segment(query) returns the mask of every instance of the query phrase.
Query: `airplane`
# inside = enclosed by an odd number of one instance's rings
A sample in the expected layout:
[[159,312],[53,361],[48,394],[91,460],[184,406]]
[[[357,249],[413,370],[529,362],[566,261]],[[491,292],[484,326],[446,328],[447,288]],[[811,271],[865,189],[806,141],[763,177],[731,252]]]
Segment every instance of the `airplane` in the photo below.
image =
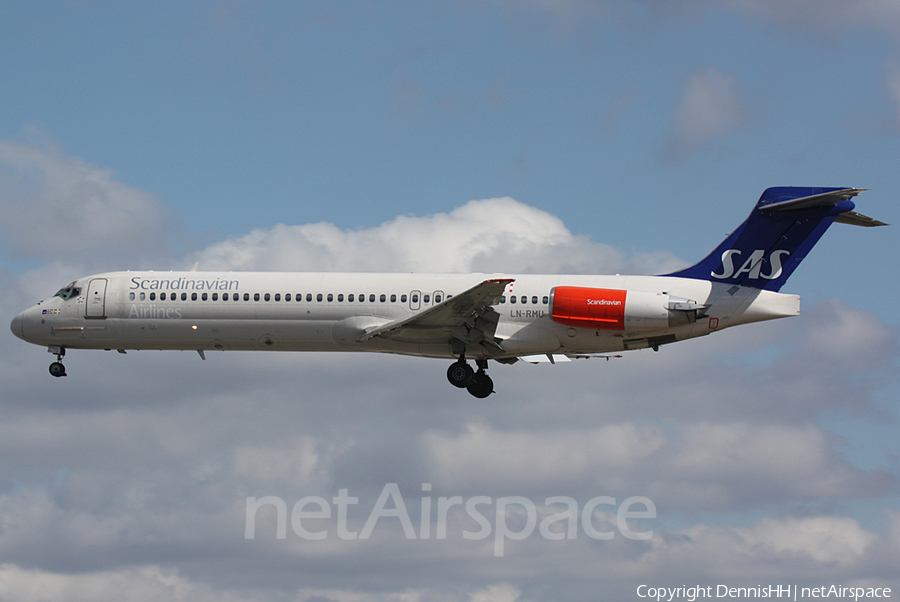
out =
[[871,227],[887,224],[853,211],[860,188],[774,187],[764,191],[748,218],[706,257],[691,267],[663,275],[519,275],[497,274],[200,272],[195,264],[191,271],[120,271],[81,277],[12,319],[11,330],[20,339],[45,347],[57,357],[48,370],[55,378],[67,375],[62,361],[67,349],[142,350],[192,350],[205,360],[205,351],[227,350],[379,352],[454,360],[447,369],[448,382],[481,399],[494,393],[493,380],[486,374],[489,359],[498,363],[567,361],[576,358],[607,357],[625,350],[653,348],[716,332],[736,325],[799,315],[800,296],[778,292],[832,222]]

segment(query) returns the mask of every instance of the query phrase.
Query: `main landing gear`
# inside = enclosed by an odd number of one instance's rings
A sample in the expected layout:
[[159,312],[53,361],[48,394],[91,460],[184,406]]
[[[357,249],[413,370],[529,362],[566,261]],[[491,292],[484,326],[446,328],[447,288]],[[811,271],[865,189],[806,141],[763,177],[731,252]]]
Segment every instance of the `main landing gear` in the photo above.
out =
[[65,367],[62,363],[62,359],[65,355],[65,347],[52,346],[48,348],[48,352],[55,354],[57,359],[49,367],[49,371],[52,376],[57,377],[67,376]]
[[459,388],[466,388],[469,393],[477,398],[487,398],[493,391],[493,380],[486,374],[487,360],[483,359],[475,360],[478,367],[477,373],[466,361],[463,355],[460,358],[449,367],[447,371],[447,377],[450,383]]

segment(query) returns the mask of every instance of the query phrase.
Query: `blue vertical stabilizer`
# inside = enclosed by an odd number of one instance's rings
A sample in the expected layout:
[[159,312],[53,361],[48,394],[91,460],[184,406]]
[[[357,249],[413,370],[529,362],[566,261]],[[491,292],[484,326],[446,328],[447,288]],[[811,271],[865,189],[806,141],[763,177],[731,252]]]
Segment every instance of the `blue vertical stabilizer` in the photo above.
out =
[[774,291],[778,291],[833,221],[868,226],[885,225],[881,222],[853,212],[854,204],[850,199],[864,190],[855,188],[774,187],[765,190],[749,217],[708,256],[692,267],[667,275],[705,280]]

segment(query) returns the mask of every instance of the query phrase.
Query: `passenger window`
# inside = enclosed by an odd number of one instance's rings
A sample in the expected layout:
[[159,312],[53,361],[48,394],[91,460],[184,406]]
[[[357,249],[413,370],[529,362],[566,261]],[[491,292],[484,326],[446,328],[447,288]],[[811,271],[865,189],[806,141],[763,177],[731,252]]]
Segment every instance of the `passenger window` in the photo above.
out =
[[151,292],[149,298],[152,301],[156,300],[156,294],[155,292]]
[[278,302],[279,301],[281,300],[281,295],[279,294],[275,294],[274,297],[274,301]]
[[182,301],[186,301],[187,299],[187,293],[181,293],[181,299]]
[[370,294],[369,297],[369,301],[370,303],[374,303],[375,301],[375,294]]
[[147,295],[143,292],[141,292],[140,295],[140,300],[145,300],[146,296]]
[[537,304],[538,302],[538,297],[536,296],[532,296],[532,304]]
[[397,299],[397,295],[396,294],[392,294],[390,297],[390,301],[393,303],[395,303]]
[[[313,298],[312,294],[311,293],[307,293],[306,297],[306,301],[309,302],[311,302]],[[319,300],[321,300],[320,298]]]
[[435,299],[434,300],[436,304],[441,302],[442,301],[442,297],[439,295],[435,295]]
[[249,293],[244,293],[243,298],[244,301],[248,301],[250,300],[250,296]]
[[222,298],[223,301],[228,301],[229,299],[229,294],[227,293],[223,293]]
[[516,297],[513,295],[511,295],[510,298],[510,303],[515,304],[516,302]]
[[285,294],[285,300],[286,302],[290,302],[291,300],[291,295],[292,294],[289,293]]
[[349,303],[350,302],[353,302],[355,297],[354,298],[354,294],[349,294],[347,299]]
[[549,297],[547,296],[543,296],[542,299],[542,303],[544,304],[548,304],[549,302]]
[[135,301],[135,294],[134,292],[130,292],[129,295],[129,300],[133,301],[134,299]]
[[359,294],[359,302],[363,303],[363,301],[364,303],[366,298],[365,294]]
[[503,304],[507,303],[506,302],[506,298],[505,295],[501,295],[500,299],[500,303]]
[[520,298],[522,304],[526,304],[527,302],[527,296],[523,296],[525,295],[521,296],[521,300]]
[[192,301],[196,301],[198,298],[198,297],[197,293],[192,293],[191,295],[191,299]]
[[218,293],[213,293],[212,295],[212,299],[213,301],[217,301],[218,299]]
[[424,296],[423,294],[423,303],[428,304],[430,301],[430,296],[429,294],[425,294]]
[[381,294],[379,299],[382,303],[386,302],[386,296],[385,294]]
[[264,301],[269,302],[271,298],[269,293],[265,293],[264,296]]
[[334,298],[334,297],[332,293],[329,293],[327,296],[327,300],[328,302],[332,302]]
[[407,302],[407,296],[406,294],[402,294],[400,299],[402,304]]
[[161,292],[163,293],[160,293],[160,300],[164,301],[167,299],[167,295],[165,292]]
[[411,302],[413,303],[417,303],[419,302],[419,298],[418,294],[413,294],[412,297]]
[[337,301],[339,302],[343,302],[344,300],[344,295],[342,294],[338,294],[337,297]]
[[254,293],[254,301],[257,301],[257,303],[260,299],[260,294],[258,293]]
[[208,299],[208,294],[206,293],[202,293],[202,297],[201,297],[203,301],[207,301]]

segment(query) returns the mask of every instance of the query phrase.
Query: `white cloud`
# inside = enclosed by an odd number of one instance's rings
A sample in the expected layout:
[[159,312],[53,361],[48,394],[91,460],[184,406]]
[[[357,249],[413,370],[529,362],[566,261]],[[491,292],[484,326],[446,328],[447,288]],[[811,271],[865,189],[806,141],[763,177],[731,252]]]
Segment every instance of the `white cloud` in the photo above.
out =
[[290,448],[254,445],[241,445],[234,450],[234,460],[233,469],[236,475],[257,483],[267,483],[276,482],[286,479],[297,485],[308,485],[319,461],[319,455],[316,450],[316,439],[309,437],[301,437]]
[[157,254],[166,247],[165,231],[169,221],[166,210],[160,200],[150,193],[117,181],[112,171],[92,165],[76,157],[67,156],[53,143],[41,138],[28,142],[6,139],[0,140],[0,207],[4,215],[0,227],[6,247],[21,256],[51,261],[63,258],[88,260],[98,255],[136,258],[146,253]]
[[830,299],[811,310],[821,323],[816,329],[803,329],[800,338],[793,340],[797,362],[803,361],[808,369],[829,364],[833,365],[840,364],[845,372],[877,368],[888,368],[898,355],[897,331],[885,324],[875,315],[870,312],[850,307],[835,299]]
[[[781,0],[729,0],[725,2],[706,0],[687,0],[675,3],[646,0],[642,3],[667,22],[673,17],[697,19],[697,13],[703,11],[721,10],[723,5],[739,11],[762,17],[781,27],[800,27],[808,33],[844,34],[850,27],[866,27],[887,31],[894,35],[900,35],[900,5],[893,0],[793,0],[788,2]],[[607,0],[534,0],[526,4],[535,9],[552,14],[558,22],[571,24],[605,17],[610,14],[624,13],[623,4]],[[642,20],[640,24],[645,25],[647,20]],[[796,34],[795,28],[791,33]]]
[[331,224],[278,225],[270,229],[257,229],[244,236],[212,245],[199,255],[203,269],[255,270],[445,272],[608,273],[641,273],[666,271],[681,266],[681,262],[669,254],[639,255],[629,260],[610,246],[573,235],[558,217],[510,198],[472,200],[450,212],[421,217],[400,216],[379,226],[363,230],[342,230]]
[[734,132],[746,122],[747,116],[744,104],[741,99],[742,93],[736,76],[725,74],[713,68],[699,69],[691,74],[684,84],[681,96],[675,110],[671,136],[667,152],[672,155],[695,149]]
[[669,509],[719,509],[751,506],[764,500],[841,499],[862,493],[875,475],[857,470],[840,458],[827,434],[811,424],[797,425],[701,422],[672,424],[666,430],[649,424],[625,423],[600,427],[542,429],[538,428],[501,430],[484,425],[469,425],[459,434],[437,431],[423,433],[422,446],[429,463],[426,471],[447,488],[475,494],[518,487],[526,492],[575,491],[579,495],[629,495],[642,491]]
[[896,35],[900,34],[900,4],[892,0],[804,0],[789,2],[777,0],[732,0],[731,4],[742,10],[769,18],[781,26],[800,25],[811,30],[844,33],[850,27],[863,26],[886,30]]
[[500,431],[484,425],[467,425],[466,430],[456,436],[434,431],[423,434],[423,446],[432,465],[431,470],[437,479],[448,486],[471,490],[513,487],[524,482],[546,489],[569,487],[585,474],[608,474],[633,470],[638,463],[649,458],[663,444],[664,436],[660,430],[651,426],[640,427],[628,423],[594,428],[541,431]]
[[762,546],[775,553],[791,552],[804,554],[819,563],[828,564],[848,565],[857,562],[878,539],[875,534],[862,528],[858,522],[852,518],[837,516],[800,517],[799,518],[763,519],[752,528],[736,529],[749,546]]
[[[884,578],[886,559],[898,550],[899,520],[891,513],[884,533],[863,528],[852,516],[854,502],[875,498],[890,507],[896,470],[861,470],[846,459],[841,442],[816,423],[824,410],[866,411],[897,356],[896,333],[877,317],[833,301],[780,325],[753,325],[659,351],[630,353],[623,360],[550,366],[491,366],[499,393],[486,401],[472,399],[444,382],[444,362],[366,355],[210,353],[205,363],[194,353],[70,353],[68,379],[50,379],[45,373],[46,352],[7,336],[0,346],[0,553],[0,598],[20,601],[55,599],[382,601],[387,602],[568,599],[596,600],[598,579],[607,599],[631,599],[641,579],[779,578],[812,579],[828,574],[845,581]],[[212,245],[198,254],[204,269],[659,272],[680,263],[669,255],[629,258],[614,248],[573,235],[558,217],[508,198],[471,201],[445,214],[397,217],[374,228],[346,231],[328,224],[280,225]],[[246,496],[281,496],[290,505],[308,494],[330,499],[343,487],[361,499],[355,521],[386,483],[399,482],[417,526],[421,483],[433,483],[435,498],[441,495],[525,495],[542,504],[545,496],[648,495],[657,505],[656,535],[648,542],[576,540],[546,541],[538,535],[507,545],[508,558],[494,559],[491,543],[456,538],[409,541],[391,520],[367,542],[279,540],[262,535],[254,542],[243,539]],[[109,174],[54,151],[31,149],[47,165],[34,173],[97,181],[113,214],[133,194],[153,216],[157,202],[141,191],[119,188]],[[73,254],[22,275],[3,274],[3,307],[63,283],[86,260]],[[796,507],[851,508],[794,518]],[[161,228],[154,228],[148,248],[166,246]],[[17,174],[40,162],[32,158],[16,164]],[[94,253],[107,261],[115,254],[97,246]],[[125,231],[137,222],[125,211]]]
[[470,602],[515,602],[521,597],[521,592],[516,588],[508,584],[496,584],[474,592],[470,598]]
[[886,87],[893,105],[895,112],[895,126],[900,126],[900,65],[893,63],[887,67],[886,71],[885,80]]
[[[786,579],[803,584],[823,578],[846,583],[855,579],[852,575],[877,575],[880,567],[870,573],[864,567],[882,563],[876,558],[888,540],[864,528],[855,519],[831,514],[801,517],[763,518],[746,527],[701,524],[668,533],[653,541],[653,550],[644,559],[649,570],[680,573],[693,572],[702,566],[707,574],[717,575],[720,583],[729,581],[755,586],[754,579],[778,582]],[[869,578],[883,586],[897,580]]]
[[36,569],[27,569],[9,563],[0,565],[0,599],[10,602],[47,602],[63,600],[70,602],[117,602],[123,600],[150,602],[178,601],[205,602],[234,602],[255,600],[255,597],[235,596],[227,592],[216,591],[204,583],[193,582],[181,576],[175,571],[150,565],[114,571],[102,571],[78,574],[66,574]]

